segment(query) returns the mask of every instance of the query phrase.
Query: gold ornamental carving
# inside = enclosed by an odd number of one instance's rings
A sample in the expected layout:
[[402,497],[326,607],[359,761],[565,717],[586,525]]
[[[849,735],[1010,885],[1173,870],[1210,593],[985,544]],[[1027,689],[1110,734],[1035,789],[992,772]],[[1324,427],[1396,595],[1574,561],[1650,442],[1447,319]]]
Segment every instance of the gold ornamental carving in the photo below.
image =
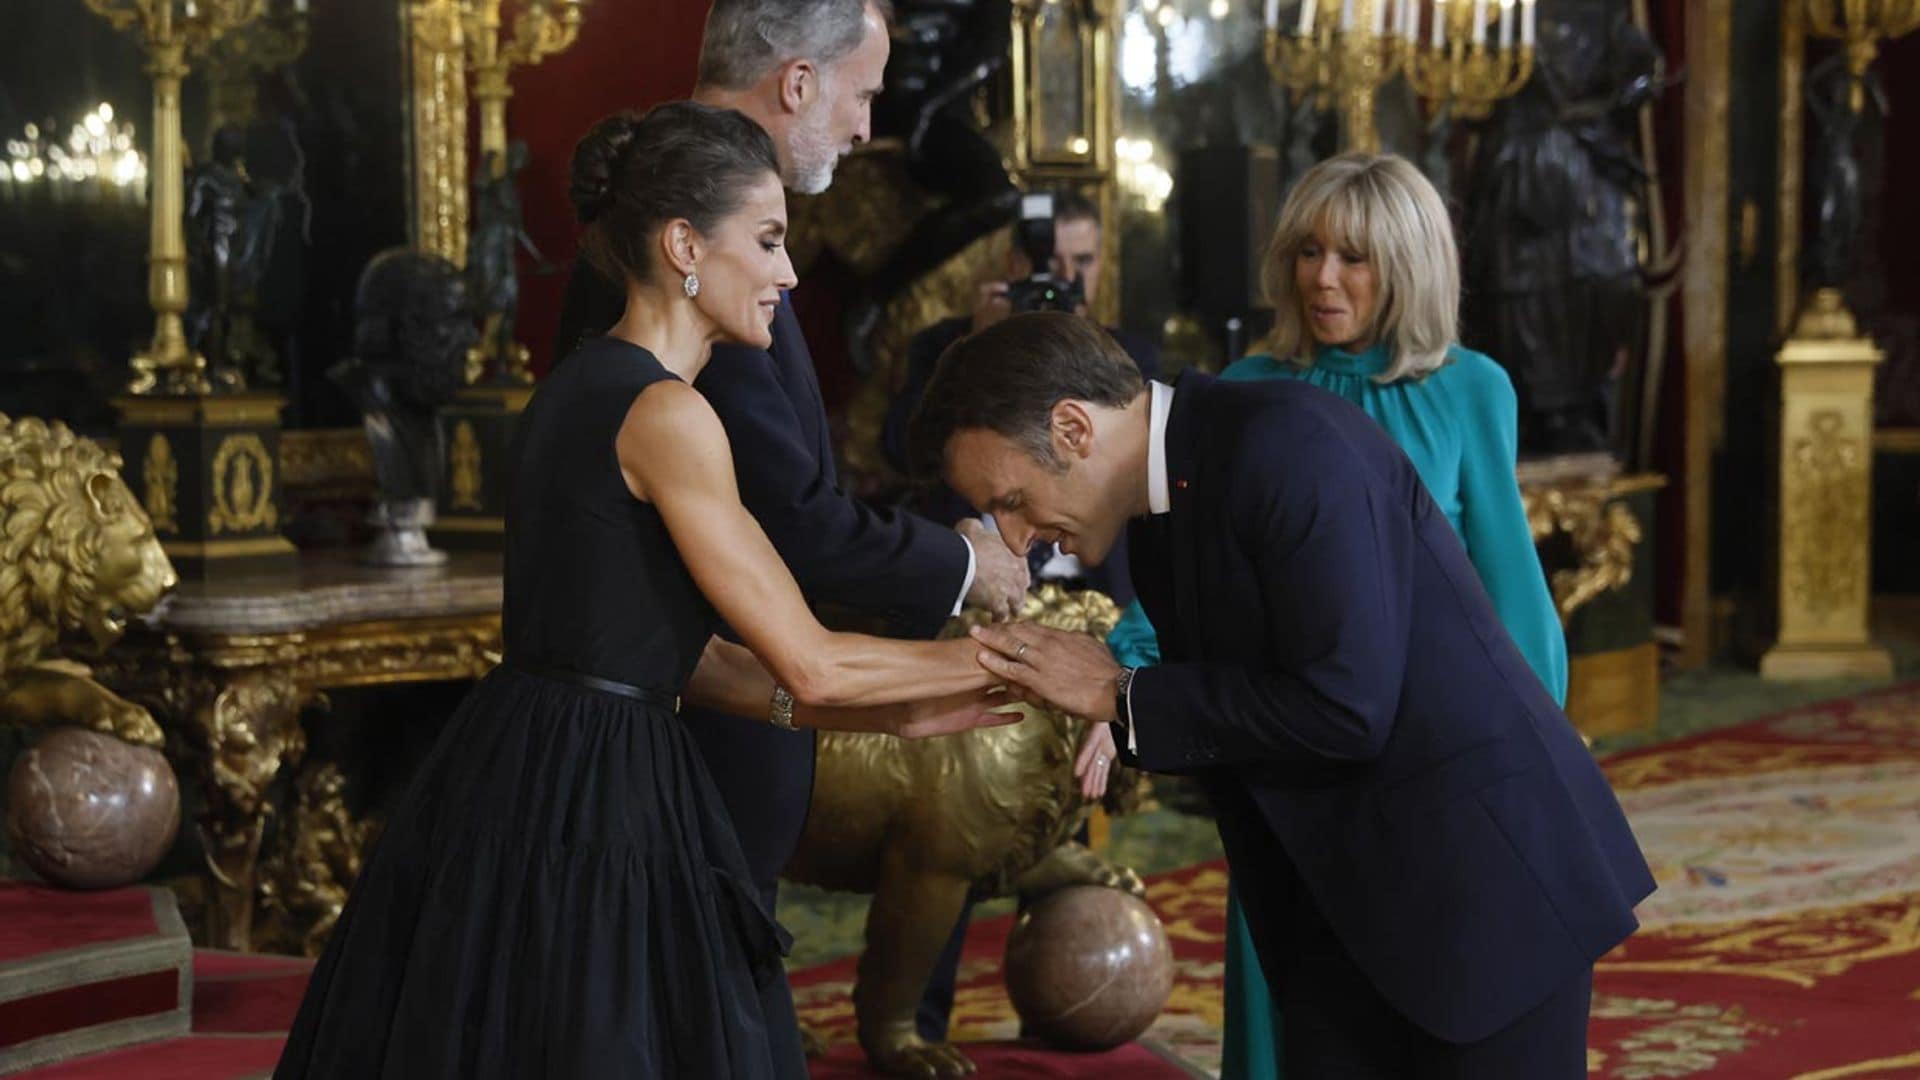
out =
[[216,451],[211,468],[212,507],[209,511],[208,524],[210,534],[250,532],[275,527],[278,519],[273,497],[274,462],[259,436],[251,432],[225,436]]
[[176,533],[180,530],[177,519],[179,466],[168,439],[163,434],[154,433],[149,441],[142,472],[145,509],[156,532]]
[[261,943],[317,948],[357,870],[371,828],[349,817],[339,799],[341,789],[323,766],[298,775],[294,809],[276,830],[267,827],[278,812],[269,792],[286,771],[300,766],[308,744],[300,713],[319,690],[478,678],[498,663],[501,652],[500,615],[494,614],[348,624],[309,632],[256,635],[144,634],[102,660],[101,676],[130,695],[174,715],[188,738],[181,774],[199,785],[206,808],[200,825],[212,887],[210,940],[220,948],[247,949]]
[[456,424],[448,455],[450,471],[450,504],[452,508],[478,511],[484,508],[481,499],[484,484],[481,447],[473,423],[463,419]]
[[379,822],[354,817],[345,804],[346,777],[337,764],[329,762],[304,766],[295,784],[297,796],[284,833],[291,837],[261,861],[259,891],[265,926],[258,936],[259,947],[317,957],[344,909],[351,886],[357,880],[366,853],[379,830]]
[[221,36],[211,47],[207,60],[209,99],[209,130],[217,130],[223,125],[245,125],[256,118],[259,80],[264,75],[287,68],[305,52],[309,40],[308,0],[265,0],[261,14],[250,22]]
[[456,266],[465,267],[469,224],[467,145],[468,107],[465,43],[461,4],[456,0],[411,0],[406,9],[410,27],[411,84],[410,93],[413,247],[447,258]]
[[1824,409],[1811,414],[1808,431],[1793,440],[1787,452],[1789,502],[1785,503],[1786,528],[1801,539],[1793,558],[1783,568],[1786,578],[1784,585],[1809,614],[1821,619],[1845,604],[1857,601],[1853,594],[1865,579],[1865,548],[1859,542],[1867,527],[1868,482],[1867,449],[1863,439],[1846,432],[1845,418],[1838,410]]
[[331,495],[370,497],[375,488],[374,468],[369,444],[362,428],[293,430],[281,433],[279,449],[280,475],[284,491],[300,490]]
[[1550,574],[1550,587],[1561,621],[1567,623],[1580,608],[1604,593],[1626,587],[1631,581],[1636,550],[1645,538],[1644,526],[1621,497],[1635,490],[1644,490],[1645,480],[1628,479],[1599,484],[1581,483],[1565,486],[1522,487],[1522,497],[1533,539],[1538,543],[1558,534],[1567,536],[1578,561],[1574,567],[1557,569]]
[[145,745],[160,745],[161,733],[148,711],[95,682],[88,668],[50,655],[63,636],[82,631],[102,649],[117,643],[130,616],[150,612],[178,581],[146,517],[122,478],[120,457],[90,440],[78,438],[64,424],[25,417],[15,422],[0,413],[0,721],[34,725],[75,724]]

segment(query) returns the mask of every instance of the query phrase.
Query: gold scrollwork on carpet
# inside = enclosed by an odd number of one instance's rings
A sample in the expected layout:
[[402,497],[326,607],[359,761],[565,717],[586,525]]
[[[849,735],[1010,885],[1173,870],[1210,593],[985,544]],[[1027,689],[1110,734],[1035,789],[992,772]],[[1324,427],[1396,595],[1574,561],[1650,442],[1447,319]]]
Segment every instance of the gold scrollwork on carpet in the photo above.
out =
[[218,535],[224,532],[240,533],[276,527],[277,513],[273,498],[274,462],[260,437],[252,432],[225,436],[217,448],[211,468],[212,506],[208,514],[209,534]]
[[156,532],[177,533],[179,529],[177,518],[179,465],[165,434],[156,433],[150,438],[143,467],[143,499],[144,507]]
[[1653,972],[1744,976],[1782,982],[1804,989],[1814,987],[1821,979],[1843,975],[1857,964],[1920,952],[1920,896],[1908,896],[1883,903],[1807,911],[1777,918],[1720,923],[1674,924],[1643,932],[1597,964],[1596,972]]
[[1148,884],[1146,899],[1161,917],[1163,925],[1170,939],[1205,944],[1219,944],[1225,940],[1224,932],[1207,927],[1223,925],[1228,879],[1226,870],[1209,868],[1196,873],[1185,879],[1161,879]]
[[1886,760],[1885,749],[1874,745],[1843,742],[1815,745],[1716,741],[1604,762],[1602,767],[1615,791],[1633,791],[1676,781],[1752,775],[1822,765],[1871,763]]
[[483,506],[480,498],[484,483],[482,468],[482,451],[473,423],[463,419],[456,424],[448,452],[450,504],[453,509],[482,510]]
[[1864,546],[1857,541],[1867,528],[1868,487],[1867,454],[1863,438],[1847,433],[1845,416],[1837,409],[1821,409],[1810,414],[1806,432],[1793,438],[1787,451],[1788,493],[1783,531],[1804,538],[1784,568],[1788,585],[1798,604],[1815,617],[1828,615],[1854,595],[1863,573]]
[[[1904,1070],[1920,1067],[1920,1051],[1896,1057],[1877,1059],[1797,1074],[1792,1080],[1849,1080],[1882,1075],[1885,1070],[1896,1069],[1903,1070],[1898,1076],[1909,1077],[1913,1074]],[[1896,1080],[1896,1075],[1888,1074],[1882,1080]]]

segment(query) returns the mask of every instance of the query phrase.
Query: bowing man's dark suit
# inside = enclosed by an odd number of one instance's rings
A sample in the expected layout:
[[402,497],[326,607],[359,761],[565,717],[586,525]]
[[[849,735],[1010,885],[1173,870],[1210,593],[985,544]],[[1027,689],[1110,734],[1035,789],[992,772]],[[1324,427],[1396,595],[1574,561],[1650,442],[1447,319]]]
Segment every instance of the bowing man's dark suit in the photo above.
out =
[[[1290,1072],[1296,1075],[1453,1075],[1542,1079],[1585,1075],[1584,1036],[1592,963],[1637,928],[1633,907],[1655,887],[1625,818],[1591,755],[1502,628],[1458,539],[1427,494],[1409,460],[1365,413],[1335,396],[1299,382],[1226,383],[1190,373],[1177,384],[1164,439],[1171,513],[1136,518],[1130,528],[1134,585],[1160,634],[1165,663],[1137,671],[1128,700],[1138,754],[1128,754],[1125,725],[1114,728],[1123,755],[1149,771],[1196,774],[1211,798],[1265,972],[1286,1017]],[[1537,1036],[1542,1012],[1555,1012],[1558,1036]],[[1488,1056],[1452,1058],[1462,1044],[1481,1044]]]
[[[903,513],[872,507],[840,490],[823,399],[802,330],[788,301],[777,310],[770,349],[719,345],[695,384],[717,413],[729,437],[742,502],[758,521],[811,603],[828,603],[884,617],[904,636],[930,638],[938,632],[962,596],[972,558],[968,543],[949,528]],[[815,732],[781,730],[761,718],[741,718],[687,706],[682,713],[728,808],[755,880],[772,912],[778,877],[790,859],[804,830],[814,777]],[[565,356],[587,337],[603,333],[619,318],[624,297],[582,262],[570,282],[555,355]],[[782,984],[776,996],[790,1013],[790,997]]]

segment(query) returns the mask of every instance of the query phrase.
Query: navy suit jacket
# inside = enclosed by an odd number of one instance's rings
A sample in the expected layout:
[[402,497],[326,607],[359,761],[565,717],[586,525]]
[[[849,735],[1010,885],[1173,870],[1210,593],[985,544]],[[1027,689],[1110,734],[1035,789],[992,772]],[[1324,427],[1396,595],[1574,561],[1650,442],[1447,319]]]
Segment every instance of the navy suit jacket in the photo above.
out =
[[1165,663],[1138,671],[1129,694],[1140,768],[1197,774],[1211,799],[1265,971],[1284,978],[1283,915],[1297,881],[1378,991],[1414,1023],[1449,1042],[1476,1042],[1513,1022],[1635,930],[1634,905],[1653,890],[1653,880],[1609,785],[1574,730],[1503,629],[1462,546],[1405,455],[1361,409],[1300,381],[1228,383],[1190,372],[1178,382],[1166,434],[1171,513],[1136,519],[1130,529],[1135,587],[1160,636]]

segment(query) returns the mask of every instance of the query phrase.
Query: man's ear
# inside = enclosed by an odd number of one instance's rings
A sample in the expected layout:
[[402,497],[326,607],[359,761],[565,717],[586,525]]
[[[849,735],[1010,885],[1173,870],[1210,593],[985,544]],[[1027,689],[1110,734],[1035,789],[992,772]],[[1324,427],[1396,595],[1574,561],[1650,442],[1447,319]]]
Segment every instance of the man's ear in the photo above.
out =
[[1085,460],[1091,455],[1095,439],[1095,429],[1092,416],[1085,403],[1071,399],[1065,399],[1055,404],[1050,415],[1051,440],[1058,457],[1063,460]]
[[820,92],[819,72],[812,61],[804,58],[791,61],[781,69],[778,88],[781,108],[789,114],[798,115],[814,104]]

